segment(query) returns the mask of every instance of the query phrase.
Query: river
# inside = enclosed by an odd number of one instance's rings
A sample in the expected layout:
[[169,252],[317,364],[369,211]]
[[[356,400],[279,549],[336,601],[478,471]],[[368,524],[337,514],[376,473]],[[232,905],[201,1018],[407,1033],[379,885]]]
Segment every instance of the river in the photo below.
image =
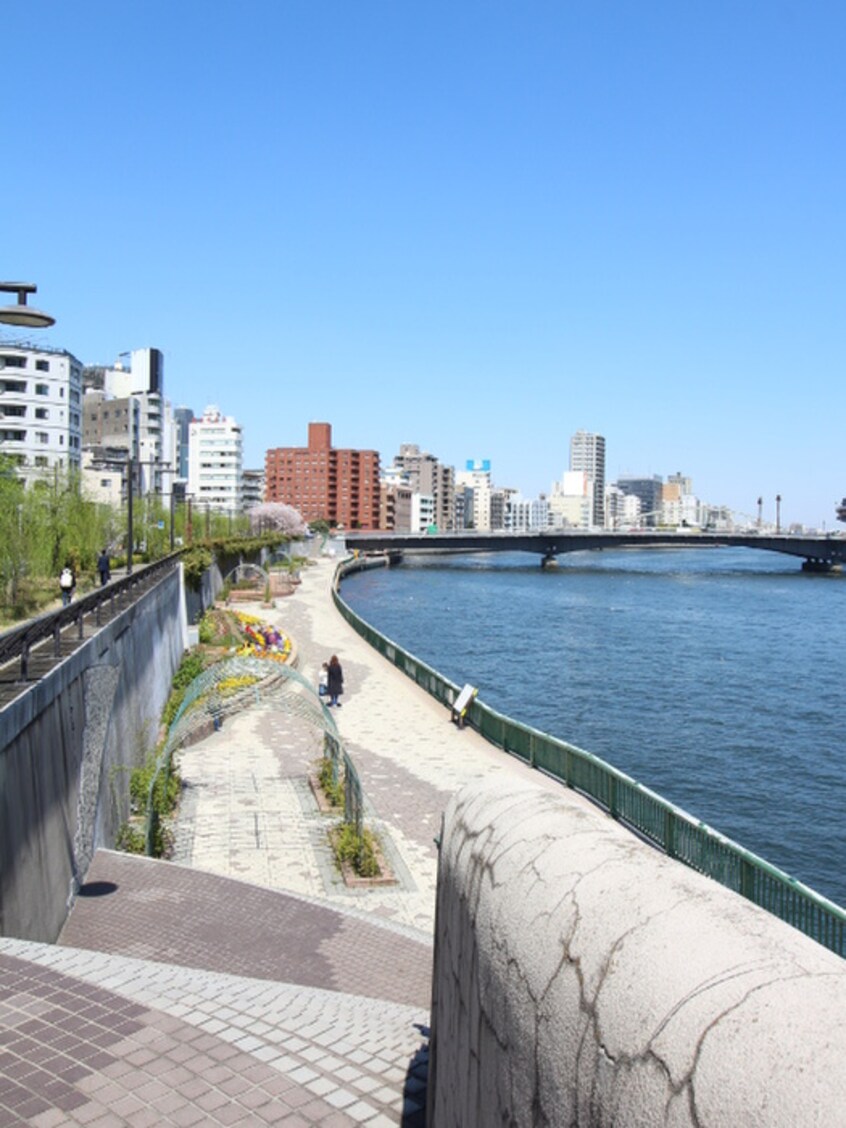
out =
[[736,547],[732,549],[632,549],[562,555],[558,568],[543,570],[535,557],[505,553],[466,557],[408,558],[400,567],[357,574],[343,582],[343,598],[373,626],[460,685],[469,681],[492,708],[594,753],[835,902],[846,906],[846,815],[843,807],[846,747],[846,657],[840,634],[846,608],[846,576],[803,574],[796,558]]

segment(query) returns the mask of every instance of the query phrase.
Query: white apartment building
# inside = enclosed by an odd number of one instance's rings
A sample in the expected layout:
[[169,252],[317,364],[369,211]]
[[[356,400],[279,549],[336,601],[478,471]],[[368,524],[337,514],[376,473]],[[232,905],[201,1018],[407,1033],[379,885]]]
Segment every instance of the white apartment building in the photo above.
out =
[[594,502],[594,483],[585,471],[565,471],[561,480],[553,483],[551,495],[549,499],[549,516],[550,526],[554,528],[572,527],[587,529],[593,526]]
[[570,445],[569,471],[587,474],[591,484],[591,509],[589,525],[601,528],[605,522],[604,502],[605,492],[605,438],[597,434],[580,430],[571,436]]
[[17,346],[0,342],[0,450],[17,464],[19,474],[28,482],[60,468],[79,470],[82,444],[82,365],[72,354],[63,350]]
[[432,526],[437,525],[435,502],[434,496],[412,492],[411,497],[411,532],[425,533]]
[[134,487],[142,494],[155,493],[162,497],[169,496],[179,475],[178,429],[170,402],[164,398],[164,359],[160,349],[142,348],[121,355],[113,368],[88,367],[84,370],[85,394],[85,445],[122,447],[137,465]]
[[506,500],[504,520],[504,526],[507,531],[517,533],[545,532],[549,524],[549,501],[544,495],[534,499],[525,499],[519,493],[515,493]]
[[206,407],[201,418],[193,420],[189,426],[189,460],[188,493],[196,505],[231,514],[240,513],[243,507],[243,454],[242,429],[232,417],[224,416],[218,407],[211,405]]
[[490,464],[490,460],[467,460],[464,470],[456,473],[455,478],[456,489],[464,492],[464,527],[474,529],[480,532],[491,532],[492,490]]
[[640,500],[636,495],[623,493],[617,486],[612,484],[606,487],[605,500],[606,527],[610,529],[623,529],[637,527],[640,523],[640,517],[641,505]]

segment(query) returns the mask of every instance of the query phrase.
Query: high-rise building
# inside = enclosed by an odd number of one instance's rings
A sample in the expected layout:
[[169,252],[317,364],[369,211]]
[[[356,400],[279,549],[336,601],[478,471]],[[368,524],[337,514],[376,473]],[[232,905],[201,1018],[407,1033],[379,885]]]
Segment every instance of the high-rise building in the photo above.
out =
[[640,502],[640,519],[645,527],[654,527],[658,525],[662,516],[663,494],[663,480],[661,476],[656,476],[639,478],[633,477],[619,477],[615,485],[625,494],[636,496]]
[[431,521],[441,530],[448,530],[454,528],[455,512],[455,469],[442,463],[433,455],[421,450],[418,444],[401,444],[399,453],[394,457],[393,466],[405,472],[412,492],[431,498],[431,506],[427,503],[423,503],[423,508],[431,512]]
[[605,522],[604,500],[605,496],[605,438],[601,435],[579,430],[571,437],[569,471],[585,473],[590,480],[592,488],[592,510],[589,523],[593,526],[603,527]]
[[176,429],[176,463],[175,467],[178,478],[187,481],[188,476],[189,450],[190,424],[194,417],[192,409],[185,406],[179,406],[173,410],[173,417]]
[[79,469],[82,445],[82,364],[68,351],[43,348],[33,348],[0,343],[0,451],[16,463],[19,475],[28,482],[56,468]]
[[412,531],[412,500],[414,493],[409,483],[407,473],[394,465],[383,469],[380,478],[380,509],[379,528],[386,531],[407,532]]
[[188,493],[197,506],[231,514],[239,513],[242,509],[242,429],[232,417],[224,416],[218,407],[210,405],[206,407],[201,418],[190,423]]
[[549,504],[549,517],[550,525],[555,528],[573,527],[587,529],[593,525],[594,499],[593,483],[589,475],[584,471],[565,471],[560,481],[553,483]]
[[466,460],[464,470],[458,472],[455,477],[456,490],[463,494],[463,513],[464,527],[483,532],[491,531],[492,490],[490,460]]
[[244,469],[242,476],[242,503],[244,512],[263,502],[265,489],[265,473],[263,469]]
[[373,530],[379,528],[380,508],[380,491],[379,456],[376,451],[332,448],[331,424],[322,422],[313,422],[308,424],[308,446],[304,448],[277,448],[266,451],[265,478],[265,500],[285,503],[295,507],[306,521],[324,520],[335,526]]
[[84,445],[122,448],[137,466],[137,486],[141,493],[165,497],[173,491],[173,481],[179,477],[177,436],[171,406],[164,396],[164,358],[160,349],[142,348],[121,354],[114,367],[88,366],[83,370],[85,430]]

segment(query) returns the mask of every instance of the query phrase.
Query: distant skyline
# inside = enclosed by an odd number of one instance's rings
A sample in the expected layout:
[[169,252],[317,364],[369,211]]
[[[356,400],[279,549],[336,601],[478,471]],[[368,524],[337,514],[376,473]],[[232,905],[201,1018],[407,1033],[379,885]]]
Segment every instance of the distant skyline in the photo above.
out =
[[846,331],[846,71],[842,65],[846,7],[837,2],[681,5],[666,0],[583,5],[542,2],[525,5],[259,0],[230,5],[33,1],[3,13],[7,84],[16,108],[5,123],[4,234],[0,278],[38,283],[34,304],[56,316],[56,327],[30,336],[35,342],[69,350],[87,364],[112,364],[126,350],[154,345],[165,353],[165,392],[175,406],[216,404],[244,426],[246,466],[262,465],[266,448],[305,444],[308,421],[331,421],[337,446],[375,449],[389,461],[403,442],[415,442],[450,464],[490,457],[496,484],[544,493],[568,466],[569,437],[580,428],[606,436],[607,476],[687,473],[701,499],[753,515],[760,495],[767,515],[782,494],[781,522],[836,528],[835,507],[846,492],[840,401]]

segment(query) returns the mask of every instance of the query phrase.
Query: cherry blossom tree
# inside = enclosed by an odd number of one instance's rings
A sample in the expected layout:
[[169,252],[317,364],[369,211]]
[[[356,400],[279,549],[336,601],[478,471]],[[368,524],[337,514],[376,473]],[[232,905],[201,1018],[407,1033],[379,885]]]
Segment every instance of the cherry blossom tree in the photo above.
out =
[[250,526],[253,533],[270,532],[281,532],[287,535],[295,537],[305,534],[308,528],[300,513],[293,507],[285,503],[273,502],[266,502],[249,509]]

